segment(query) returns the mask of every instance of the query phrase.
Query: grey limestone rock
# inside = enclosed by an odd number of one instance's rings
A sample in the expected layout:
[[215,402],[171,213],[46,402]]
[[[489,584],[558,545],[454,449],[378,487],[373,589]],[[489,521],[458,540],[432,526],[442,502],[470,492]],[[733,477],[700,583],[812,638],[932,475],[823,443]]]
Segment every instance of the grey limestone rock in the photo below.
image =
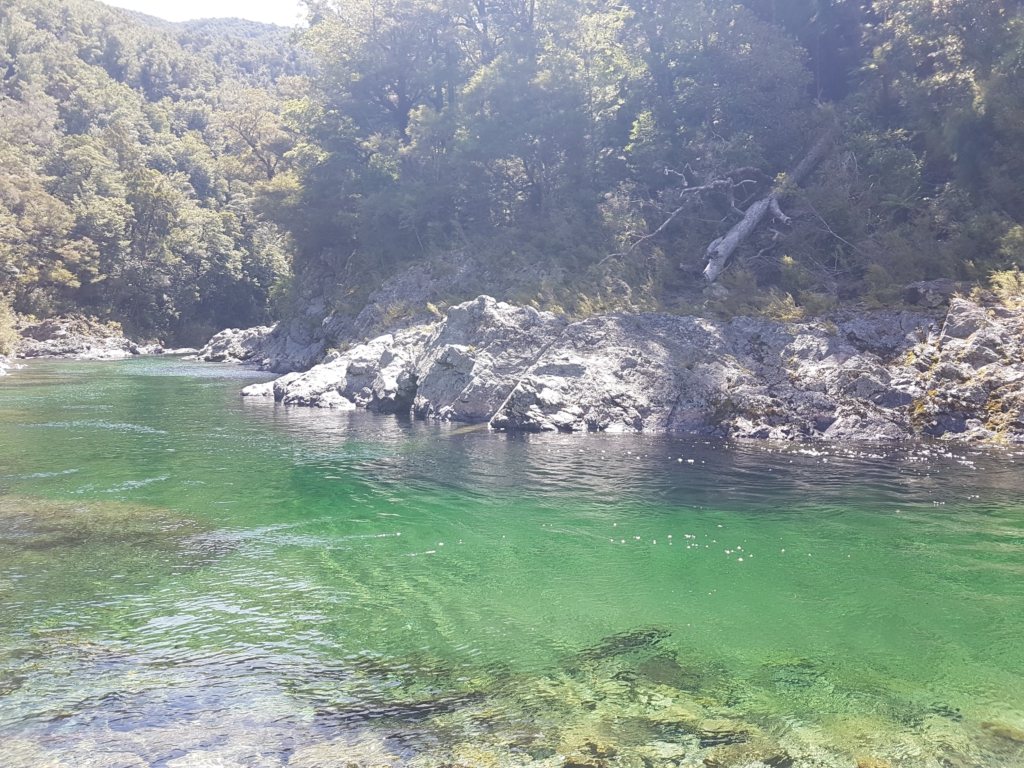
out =
[[214,336],[194,355],[194,359],[204,362],[244,363],[261,369],[278,373],[307,370],[324,359],[334,331],[341,333],[345,329],[332,327],[333,316],[322,317],[326,314],[326,306],[321,298],[306,303],[303,312],[273,326],[261,326],[245,329],[225,329]]
[[[453,252],[443,258],[415,264],[388,279],[368,295],[360,311],[352,315],[352,307],[331,311],[330,302],[318,293],[324,286],[308,286],[298,303],[302,310],[240,348],[242,355],[231,355],[221,358],[219,333],[196,358],[205,361],[241,362],[278,373],[306,370],[327,360],[333,348],[360,341],[366,342],[383,334],[434,324],[443,317],[435,305],[447,306],[457,297],[467,298],[478,295],[484,285],[498,291],[517,290],[523,282],[534,276],[526,265],[509,264],[499,267],[482,265],[465,252]],[[608,284],[609,292],[628,299],[629,289],[624,283]],[[232,328],[232,335],[241,332]]]
[[16,347],[16,356],[23,359],[36,358],[56,358],[97,361],[125,359],[140,355],[162,354],[165,350],[159,345],[146,345],[137,343],[123,336],[120,325],[102,323],[80,315],[53,318],[38,322],[22,324],[19,328],[19,338]]
[[450,421],[480,422],[489,420],[509,396],[526,370],[562,333],[567,323],[561,316],[527,307],[515,307],[482,295],[479,299],[450,308],[444,322],[435,326],[415,366],[417,386],[414,409],[417,416]]
[[247,329],[226,329],[213,336],[206,345],[195,354],[196,359],[205,362],[246,362],[258,357],[263,345],[275,327],[260,326]]
[[840,314],[822,321],[790,323],[741,316],[727,321],[653,313],[603,315],[572,322],[559,315],[511,305],[484,296],[451,308],[442,321],[385,335],[333,354],[309,371],[248,388],[244,394],[290,405],[411,413],[425,419],[485,423],[498,430],[553,431],[668,432],[784,440],[850,440],[891,441],[926,435],[948,439],[1024,441],[1024,307],[986,306],[954,298],[944,322],[927,313],[881,311]]
[[949,279],[938,279],[936,280],[914,282],[904,288],[902,294],[905,301],[910,304],[932,308],[936,308],[949,302],[955,293],[960,289],[960,285]]
[[267,396],[271,391],[277,403],[337,408],[363,407],[380,412],[414,411],[417,415],[440,420],[486,422],[501,405],[534,359],[559,335],[566,323],[560,316],[500,303],[489,297],[482,297],[450,309],[445,322],[387,334],[327,357],[326,361],[302,374],[293,374],[278,380],[280,386],[255,385],[244,390],[246,396]]

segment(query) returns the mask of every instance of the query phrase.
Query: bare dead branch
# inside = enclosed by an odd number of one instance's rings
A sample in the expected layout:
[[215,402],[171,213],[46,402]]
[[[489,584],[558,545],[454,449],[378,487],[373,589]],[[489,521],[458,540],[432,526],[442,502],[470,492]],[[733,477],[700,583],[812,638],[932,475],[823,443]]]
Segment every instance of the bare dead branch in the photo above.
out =
[[[778,201],[779,189],[772,189],[766,197],[751,203],[759,187],[769,180],[760,168],[744,167],[731,170],[722,177],[691,187],[686,173],[665,166],[663,171],[666,176],[673,175],[683,180],[683,186],[677,193],[679,199],[710,193],[725,193],[729,214],[740,219],[726,234],[713,241],[707,248],[708,263],[704,271],[705,278],[713,282],[724,268],[727,261],[744,240],[755,231],[767,214],[786,225],[792,221],[782,210]],[[807,154],[786,178],[796,184],[800,184],[820,161],[831,145],[835,131],[833,126],[820,137]],[[609,255],[606,259],[629,255],[642,243],[662,233],[685,210],[685,205],[681,205],[670,212],[658,228],[638,238],[626,251]],[[747,196],[737,205],[736,189]],[[753,187],[750,193],[745,192],[748,187]],[[772,243],[778,239],[777,231]]]
[[[777,186],[769,192],[768,196],[750,205],[741,220],[724,235],[713,242],[706,251],[708,262],[704,271],[704,277],[712,283],[723,271],[729,259],[735,251],[756,229],[766,215],[771,212],[772,217],[788,225],[792,221],[783,212],[778,202],[778,196],[781,191]],[[798,185],[803,182],[826,153],[833,142],[837,126],[833,124],[818,140],[791,173],[787,175],[786,180]]]
[[769,210],[776,219],[787,225],[791,224],[791,219],[783,213],[778,203],[777,197],[774,195],[769,196]]

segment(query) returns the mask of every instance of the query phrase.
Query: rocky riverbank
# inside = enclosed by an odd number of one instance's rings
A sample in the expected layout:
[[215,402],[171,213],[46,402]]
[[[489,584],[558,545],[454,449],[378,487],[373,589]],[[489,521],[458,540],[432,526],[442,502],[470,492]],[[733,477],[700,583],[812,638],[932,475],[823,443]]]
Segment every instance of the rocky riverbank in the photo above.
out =
[[115,323],[102,323],[79,315],[75,315],[36,322],[20,322],[17,328],[18,336],[15,346],[14,357],[22,359],[43,358],[53,358],[89,361],[119,360],[141,355],[196,352],[193,350],[166,350],[159,344],[140,344],[125,337],[120,326]]
[[[298,303],[299,311],[274,326],[245,329],[228,329],[217,334],[196,354],[196,359],[208,362],[238,362],[281,374],[306,370],[323,361],[331,349],[355,340],[367,341],[399,327],[434,323],[444,318],[435,305],[446,307],[456,297],[468,298],[490,292],[501,294],[515,293],[530,277],[527,267],[497,269],[480,264],[467,253],[449,253],[445,259],[417,264],[391,277],[368,296],[358,312],[331,311],[323,295],[308,292]],[[620,306],[631,307],[628,285],[622,282],[608,286],[608,295],[614,295]]]
[[854,440],[889,441],[924,436],[960,440],[1024,442],[1024,307],[952,298],[948,311],[859,311],[810,322],[789,323],[743,316],[724,321],[657,313],[603,315],[573,322],[560,315],[514,306],[484,296],[450,308],[442,321],[392,332],[332,354],[312,369],[246,388],[244,396],[292,406],[410,413],[420,418],[487,424],[497,430],[678,433],[786,440]]

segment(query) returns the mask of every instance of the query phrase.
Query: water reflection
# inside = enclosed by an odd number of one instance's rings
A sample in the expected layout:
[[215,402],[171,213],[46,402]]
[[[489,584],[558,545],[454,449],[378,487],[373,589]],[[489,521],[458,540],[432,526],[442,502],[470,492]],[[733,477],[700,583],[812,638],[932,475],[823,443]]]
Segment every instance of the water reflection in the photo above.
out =
[[934,446],[875,447],[746,445],[644,436],[512,435],[377,416],[254,405],[236,396],[240,382],[215,375],[200,379],[166,361],[136,361],[111,367],[55,364],[0,390],[0,667],[0,764],[7,765],[511,766],[615,768],[665,766],[1024,766],[1024,686],[1022,568],[1024,525],[1015,453]]
[[373,473],[380,482],[427,483],[479,494],[585,495],[591,501],[624,499],[709,505],[726,503],[737,509],[783,509],[788,502],[850,504],[849,487],[857,486],[857,503],[886,505],[1019,504],[1021,450],[910,443],[903,445],[799,445],[650,436],[489,433],[485,425],[433,424],[390,416],[277,406],[247,400],[244,411],[251,420],[290,435],[303,446],[303,459],[329,471],[355,467]]

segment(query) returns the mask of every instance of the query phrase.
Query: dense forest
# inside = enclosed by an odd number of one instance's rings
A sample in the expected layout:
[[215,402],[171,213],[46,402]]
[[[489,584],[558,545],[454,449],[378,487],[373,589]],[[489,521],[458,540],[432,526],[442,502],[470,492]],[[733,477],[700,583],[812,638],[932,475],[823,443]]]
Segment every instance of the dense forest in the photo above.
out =
[[254,212],[257,186],[268,178],[269,152],[284,152],[288,138],[278,126],[278,114],[295,94],[305,93],[306,60],[291,43],[289,30],[235,21],[173,25],[136,16],[87,0],[15,0],[0,4],[0,290],[17,311],[40,318],[73,310],[120,322],[131,335],[195,344],[226,325],[251,325],[270,320],[275,288],[290,276],[290,248],[286,234]]
[[[257,323],[317,292],[336,308],[356,307],[383,280],[419,262],[443,267],[469,257],[493,276],[502,297],[580,313],[621,306],[727,313],[817,314],[841,304],[894,305],[911,281],[947,277],[971,287],[1024,264],[1024,20],[1020,3],[1000,0],[704,0],[593,0],[309,0],[309,27],[295,34],[237,21],[173,25],[120,12],[87,0],[13,0],[0,13],[0,287],[18,311],[39,316],[75,308],[123,322],[130,331],[192,342],[219,326]],[[736,246],[714,286],[702,274],[712,247],[761,203],[766,213]]]
[[[297,272],[323,266],[346,291],[435,253],[459,249],[507,269],[531,266],[516,298],[586,312],[625,301],[677,311],[816,313],[849,300],[875,306],[900,302],[900,287],[915,280],[943,277],[984,285],[992,271],[1019,266],[1024,256],[1024,32],[1019,3],[994,0],[808,0],[568,2],[564,0],[350,0],[313,4],[305,42],[319,64],[295,164],[266,190],[275,200],[275,220],[295,235]],[[702,275],[708,248],[771,191],[780,208],[738,246],[718,288],[708,291]],[[801,186],[793,171],[822,139],[826,151]]]

